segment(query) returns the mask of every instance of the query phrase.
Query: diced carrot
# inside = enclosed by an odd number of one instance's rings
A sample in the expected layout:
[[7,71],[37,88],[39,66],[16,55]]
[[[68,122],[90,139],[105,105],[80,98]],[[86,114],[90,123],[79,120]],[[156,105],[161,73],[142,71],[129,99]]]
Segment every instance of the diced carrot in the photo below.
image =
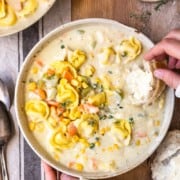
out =
[[59,117],[65,110],[63,107],[59,106],[56,108],[56,112]]
[[40,98],[44,100],[45,98],[46,100],[46,92],[42,89],[38,88],[40,89],[36,89],[35,91],[40,97]]
[[97,170],[98,169],[97,160],[94,158],[90,159],[92,160],[92,165],[94,170]]
[[137,137],[142,138],[147,137],[147,133],[145,132],[137,132],[135,133]]
[[52,69],[48,69],[47,71],[47,75],[50,76],[51,76],[55,75],[55,71]]
[[71,136],[73,136],[77,134],[77,130],[76,126],[72,123],[71,122],[68,126],[67,131],[68,129],[68,134]]
[[67,69],[63,71],[62,77],[66,79],[67,79],[70,83],[73,78],[74,78],[71,72]]
[[55,101],[51,100],[47,100],[49,101],[46,101],[48,105],[58,107],[59,105],[59,103]]
[[40,59],[36,60],[37,65],[39,65],[41,67],[45,66],[44,65],[42,61],[43,60],[38,60]]
[[82,104],[81,107],[82,110],[88,113],[95,113],[99,112],[99,108],[90,104],[86,103],[88,104]]
[[69,162],[68,167],[71,168],[74,166],[75,162]]

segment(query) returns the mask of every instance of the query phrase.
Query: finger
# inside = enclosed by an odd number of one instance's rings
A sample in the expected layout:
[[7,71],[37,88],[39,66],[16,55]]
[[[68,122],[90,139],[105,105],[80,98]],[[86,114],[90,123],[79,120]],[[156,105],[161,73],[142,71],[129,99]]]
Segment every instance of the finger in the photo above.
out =
[[180,69],[180,59],[176,64],[176,69]]
[[164,37],[166,38],[170,38],[178,40],[180,40],[180,29],[175,29],[173,30]]
[[60,179],[63,180],[78,180],[78,178],[73,177],[62,173]]
[[176,65],[178,60],[175,58],[170,56],[169,59],[168,64],[168,68],[172,69],[176,68]]
[[42,162],[45,174],[46,180],[56,180],[57,178],[57,177],[56,174],[57,176],[56,170],[55,170],[48,165],[44,162]]
[[180,46],[180,41],[179,41],[175,39],[166,38],[164,39],[152,48],[149,52],[144,55],[144,58],[147,60],[151,60],[161,55],[166,55],[166,54],[173,57],[177,59],[180,59],[180,50],[179,52]]
[[165,69],[158,69],[154,71],[154,75],[158,78],[162,80],[169,86],[175,89],[177,88],[177,87],[180,83],[180,76],[177,74],[169,70]]

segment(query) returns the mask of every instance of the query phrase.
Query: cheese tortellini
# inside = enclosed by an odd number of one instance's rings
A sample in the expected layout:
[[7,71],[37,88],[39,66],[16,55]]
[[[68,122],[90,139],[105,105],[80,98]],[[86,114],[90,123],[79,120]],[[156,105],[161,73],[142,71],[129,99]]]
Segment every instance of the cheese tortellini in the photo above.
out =
[[101,93],[91,96],[88,98],[88,103],[92,104],[96,106],[104,105],[106,101],[106,96],[105,92],[101,92]]
[[99,127],[98,122],[98,117],[97,115],[89,114],[83,114],[81,117],[81,122],[78,127],[78,131],[81,137],[88,138],[89,138],[95,134],[98,130]]
[[133,60],[140,54],[142,50],[142,46],[140,41],[134,37],[132,37],[126,40],[123,40],[120,45],[122,56],[125,57],[126,61],[128,62]]
[[113,60],[115,56],[115,52],[116,53],[112,47],[107,47],[102,49],[102,53],[101,53],[98,55],[99,59],[102,64],[106,65],[110,63],[112,63],[112,58]]
[[80,69],[80,67],[86,60],[86,56],[85,52],[84,52],[80,50],[75,50],[72,54],[72,55],[68,60],[74,67],[78,69],[79,67]]
[[66,79],[61,79],[60,83],[57,88],[58,90],[56,98],[58,102],[63,103],[65,103],[66,107],[73,108],[77,106],[78,106],[79,102],[79,96],[75,89],[70,85]]
[[126,120],[119,120],[115,122],[114,122],[112,126],[111,127],[111,131],[114,136],[114,137],[118,144],[119,143],[123,145],[127,145],[125,146],[129,145],[131,138],[131,127],[130,123]]
[[31,14],[37,9],[38,5],[38,4],[37,0],[21,0],[23,7],[23,9],[19,12],[18,13],[19,16],[26,16]]
[[7,26],[14,25],[16,23],[17,19],[16,15],[14,11],[11,6],[10,6],[4,3],[6,2],[2,1],[0,3],[0,26]]
[[49,108],[47,104],[43,101],[39,100],[29,100],[31,101],[27,101],[25,107],[25,109],[26,113],[31,120],[42,120],[47,119],[47,118],[49,114]]
[[54,61],[51,65],[52,68],[56,70],[55,71],[59,76],[63,76],[62,75],[65,70],[71,71],[70,72],[73,76],[75,79],[77,77],[77,73],[75,69],[69,62],[63,61]]
[[53,134],[52,135],[50,139],[50,143],[53,147],[54,148],[58,150],[61,150],[70,148],[72,145],[71,141],[70,140],[61,130],[62,129],[58,130]]

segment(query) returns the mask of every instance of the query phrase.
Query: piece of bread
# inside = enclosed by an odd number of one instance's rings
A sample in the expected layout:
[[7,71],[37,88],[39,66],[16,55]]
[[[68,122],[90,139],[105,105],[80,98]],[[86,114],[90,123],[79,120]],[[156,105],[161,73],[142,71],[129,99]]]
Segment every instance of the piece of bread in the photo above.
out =
[[158,149],[154,159],[151,165],[152,175],[153,180],[179,180],[180,178],[180,130],[175,130],[170,132],[169,132],[165,139]]
[[129,72],[127,73],[126,82],[127,90],[126,88],[127,94],[128,97],[129,95],[130,102],[133,104],[137,105],[146,104],[150,104],[156,100],[161,94],[165,88],[166,87],[163,81],[160,80],[154,77],[153,73],[155,69],[162,68],[166,68],[166,61],[153,61],[149,62],[147,61],[143,61],[143,62],[141,65],[135,64]]

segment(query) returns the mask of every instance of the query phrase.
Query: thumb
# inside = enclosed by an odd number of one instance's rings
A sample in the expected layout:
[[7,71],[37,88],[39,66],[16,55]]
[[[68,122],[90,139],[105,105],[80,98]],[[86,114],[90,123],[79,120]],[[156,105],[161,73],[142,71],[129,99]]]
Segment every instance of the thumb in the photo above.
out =
[[157,78],[162,80],[169,86],[175,89],[176,89],[179,84],[180,86],[180,75],[177,74],[170,70],[164,69],[158,69],[154,71],[155,78],[156,76]]
[[63,180],[78,180],[78,178],[73,177],[62,173],[60,179]]

